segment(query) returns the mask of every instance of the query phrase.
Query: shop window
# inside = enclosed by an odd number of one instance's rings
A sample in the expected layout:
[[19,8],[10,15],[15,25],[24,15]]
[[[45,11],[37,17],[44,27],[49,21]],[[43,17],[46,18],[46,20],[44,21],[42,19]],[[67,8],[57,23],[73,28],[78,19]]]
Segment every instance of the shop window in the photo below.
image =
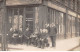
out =
[[56,20],[57,30],[58,34],[57,32],[57,38],[60,39],[64,39],[64,14],[60,12],[56,11],[55,14]]
[[72,37],[75,37],[75,17],[72,17]]
[[10,31],[14,31],[19,30],[17,31],[22,31],[22,23],[23,13],[23,9],[15,8],[11,9],[8,10],[9,21],[9,25]]
[[78,37],[79,35],[79,20],[76,16],[75,21],[75,36]]
[[65,32],[67,32],[66,35],[67,38],[71,38],[72,34],[72,16],[68,15],[66,22],[67,22],[66,25],[66,27],[67,31]]
[[15,30],[16,29],[18,29],[18,16],[16,15],[14,16],[13,27],[11,27]]
[[49,24],[54,23],[55,23],[54,12],[54,10],[52,9],[48,9],[49,14],[48,12],[49,16],[47,20]]
[[9,23],[12,23],[12,10],[10,8],[8,12],[9,19]]
[[57,26],[57,38],[58,40],[60,36],[59,35],[59,12],[55,11],[55,23]]
[[60,12],[59,13],[60,17],[59,15],[59,32],[60,38],[64,38],[64,24],[63,26],[64,22],[63,24],[64,20],[63,22],[64,16],[64,14]]

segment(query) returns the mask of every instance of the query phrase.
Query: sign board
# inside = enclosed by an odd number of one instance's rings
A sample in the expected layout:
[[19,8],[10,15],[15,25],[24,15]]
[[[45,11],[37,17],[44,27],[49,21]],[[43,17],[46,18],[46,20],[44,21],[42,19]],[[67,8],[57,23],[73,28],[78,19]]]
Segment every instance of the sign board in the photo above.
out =
[[22,5],[35,4],[41,4],[42,2],[42,0],[6,0],[6,4],[7,6],[18,5]]

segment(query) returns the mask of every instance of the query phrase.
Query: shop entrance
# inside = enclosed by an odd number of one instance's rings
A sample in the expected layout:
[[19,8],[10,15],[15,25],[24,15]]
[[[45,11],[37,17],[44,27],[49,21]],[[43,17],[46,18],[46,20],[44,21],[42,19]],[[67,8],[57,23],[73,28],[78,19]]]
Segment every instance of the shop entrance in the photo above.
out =
[[[26,42],[26,41],[24,41],[24,38],[23,36],[26,36],[26,34],[29,35],[32,33],[33,33],[33,26],[34,28],[33,24],[34,12],[33,14],[34,8],[32,7],[18,7],[20,8],[14,7],[12,7],[8,9],[8,42],[12,44],[19,44],[23,43],[23,41]],[[27,34],[26,32],[27,28],[30,33]]]

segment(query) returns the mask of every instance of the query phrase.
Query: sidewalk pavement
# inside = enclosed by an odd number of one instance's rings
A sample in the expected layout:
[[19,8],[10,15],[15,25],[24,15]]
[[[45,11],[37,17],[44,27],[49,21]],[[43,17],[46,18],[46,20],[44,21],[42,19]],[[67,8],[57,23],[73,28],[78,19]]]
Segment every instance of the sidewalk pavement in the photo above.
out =
[[71,51],[80,51],[80,46],[76,48]]
[[73,38],[60,40],[56,40],[56,47],[53,47],[52,49],[51,44],[51,42],[49,38],[50,43],[49,41],[50,45],[50,47],[47,48],[47,47],[44,49],[39,48],[32,46],[28,46],[24,44],[21,45],[21,44],[16,45],[8,44],[8,49],[9,47],[8,51],[67,51],[79,45],[79,41],[80,37],[77,37]]
[[18,48],[16,49],[8,49],[11,51],[15,51],[13,50],[18,51],[67,51],[79,45],[79,41],[80,37],[77,37],[73,38],[60,40],[56,40],[56,47],[51,48],[53,47],[51,47],[51,42],[49,38],[50,43],[49,41],[50,45],[50,47],[43,49],[31,46],[23,45],[10,45],[7,47],[12,48]]

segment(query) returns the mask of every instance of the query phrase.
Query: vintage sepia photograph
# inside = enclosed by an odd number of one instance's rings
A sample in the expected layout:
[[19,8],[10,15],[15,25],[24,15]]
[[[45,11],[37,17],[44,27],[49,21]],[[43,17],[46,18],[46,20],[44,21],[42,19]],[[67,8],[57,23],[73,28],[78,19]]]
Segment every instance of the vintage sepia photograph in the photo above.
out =
[[0,0],[0,51],[80,51],[80,0]]

